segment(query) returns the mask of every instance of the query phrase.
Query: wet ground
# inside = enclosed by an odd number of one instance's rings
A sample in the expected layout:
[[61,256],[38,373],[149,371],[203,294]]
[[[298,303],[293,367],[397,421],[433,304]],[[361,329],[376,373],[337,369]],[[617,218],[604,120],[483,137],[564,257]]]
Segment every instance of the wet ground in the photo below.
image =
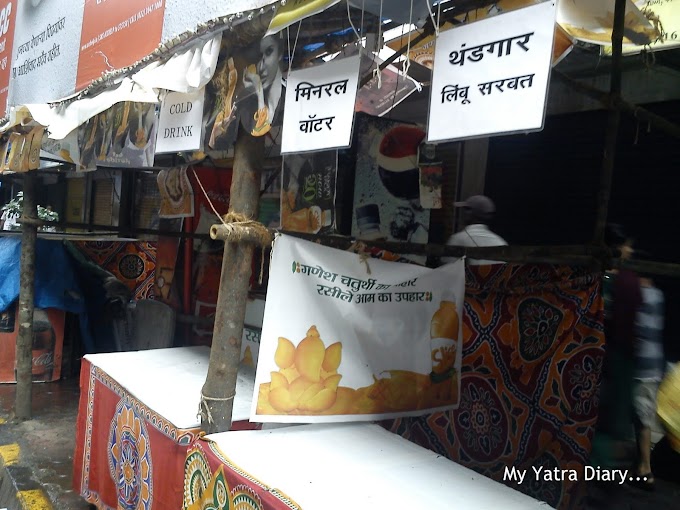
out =
[[[74,378],[54,383],[33,384],[33,419],[21,422],[12,421],[12,408],[14,404],[15,392],[15,385],[0,385],[0,421],[7,421],[0,425],[0,446],[19,444],[19,456],[16,463],[6,467],[18,490],[25,490],[29,491],[42,488],[55,510],[69,509],[78,510],[91,508],[72,488],[73,453],[75,445],[75,428],[79,395],[78,379]],[[12,496],[8,480],[2,479],[3,495],[8,501],[0,500],[0,508],[6,506],[12,510]],[[28,505],[34,509],[41,506]],[[1,475],[6,476],[7,471],[3,471]]]
[[[19,456],[16,463],[0,470],[0,509],[17,510],[49,510],[50,506],[22,505],[16,503],[16,490],[27,490],[42,489],[55,510],[84,510],[92,508],[72,490],[72,467],[75,444],[75,428],[78,406],[79,390],[77,377],[55,383],[35,384],[34,389],[33,419],[22,422],[12,421],[11,411],[14,404],[15,385],[0,385],[0,446],[19,444]],[[680,508],[680,485],[657,479],[657,488],[652,493],[626,485],[592,485],[588,487],[594,502],[587,510],[598,508],[622,510],[672,509]],[[622,459],[622,467],[626,468],[627,459]]]

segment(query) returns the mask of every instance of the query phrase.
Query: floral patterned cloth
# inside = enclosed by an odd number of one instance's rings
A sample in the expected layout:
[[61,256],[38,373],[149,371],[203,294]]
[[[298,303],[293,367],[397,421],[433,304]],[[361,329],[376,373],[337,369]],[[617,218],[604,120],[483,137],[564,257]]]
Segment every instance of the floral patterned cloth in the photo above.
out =
[[[467,268],[463,357],[460,406],[457,410],[420,417],[399,419],[385,424],[389,429],[416,443],[560,509],[580,508],[584,486],[566,476],[546,481],[544,476],[536,476],[533,468],[575,470],[574,478],[583,479],[583,469],[588,459],[598,408],[598,392],[604,352],[603,303],[600,290],[601,275],[570,267],[498,264],[487,266],[472,266]],[[523,484],[504,479],[507,469],[528,470]]]

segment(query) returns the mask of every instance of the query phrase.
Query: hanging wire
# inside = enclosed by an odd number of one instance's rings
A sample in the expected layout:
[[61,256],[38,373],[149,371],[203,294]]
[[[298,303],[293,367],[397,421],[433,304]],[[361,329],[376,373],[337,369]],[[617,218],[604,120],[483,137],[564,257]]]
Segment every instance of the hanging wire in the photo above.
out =
[[290,35],[289,28],[287,28],[288,52],[289,61],[288,66],[288,75],[291,72],[295,53],[301,29],[302,20],[299,21],[297,33],[295,39],[292,50],[290,44]]
[[[407,75],[410,68],[411,60],[410,54],[411,46],[411,35],[409,31],[407,44],[406,59],[404,63],[403,70],[404,74]],[[409,30],[412,25],[413,10],[413,6],[414,0],[411,0],[410,4],[409,21]]]
[[[383,4],[383,0],[380,0],[378,27],[377,44],[382,47],[382,24]],[[380,91],[382,84],[382,72],[378,64],[373,71],[373,75],[377,80],[377,86]],[[372,62],[375,63],[375,53],[380,52],[378,47],[375,52],[373,52],[374,57]],[[403,36],[403,30],[402,33]]]
[[431,20],[433,24],[434,30],[437,37],[439,36],[440,29],[439,24],[441,17],[441,0],[437,5],[438,10],[436,19],[433,11],[430,4],[430,0],[425,0]]
[[361,37],[355,26],[352,21],[351,16],[349,0],[346,0],[347,14],[349,22],[357,38],[357,42],[361,42]]

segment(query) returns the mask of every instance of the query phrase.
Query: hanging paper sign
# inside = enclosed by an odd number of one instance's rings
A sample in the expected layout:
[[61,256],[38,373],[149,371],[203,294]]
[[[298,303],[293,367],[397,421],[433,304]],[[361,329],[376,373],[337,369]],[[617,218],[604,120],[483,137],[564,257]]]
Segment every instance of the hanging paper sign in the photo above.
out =
[[162,103],[159,120],[159,126],[156,144],[156,153],[164,153],[200,150],[202,142],[201,136],[202,132],[203,108],[205,88],[197,92],[188,94],[173,92],[168,93]]
[[360,58],[356,56],[337,60],[318,66],[290,73],[287,84],[282,139],[282,153],[293,153],[346,147],[350,145],[359,74]]
[[434,410],[455,408],[459,400],[463,301],[464,297],[464,264],[462,260],[436,269],[378,260],[363,261],[359,255],[329,248],[288,236],[279,236],[275,242],[265,309],[251,418],[255,422],[296,422],[301,423],[373,420],[401,416],[428,414]]
[[265,36],[275,34],[299,21],[303,19],[317,14],[337,4],[341,0],[293,0],[282,4],[278,9],[271,22],[268,30]]
[[428,127],[428,142],[437,142],[519,131],[542,130],[552,55],[556,2],[549,1],[470,24],[441,33],[436,44]]

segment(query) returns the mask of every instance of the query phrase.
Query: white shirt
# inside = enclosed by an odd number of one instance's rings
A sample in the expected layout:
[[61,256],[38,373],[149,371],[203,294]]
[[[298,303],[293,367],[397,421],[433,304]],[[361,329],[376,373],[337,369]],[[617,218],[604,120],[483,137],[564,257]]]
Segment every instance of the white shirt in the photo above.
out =
[[[464,229],[450,237],[446,244],[451,246],[474,247],[483,247],[506,246],[507,242],[501,237],[490,230],[487,225],[481,224],[473,224],[465,227]],[[478,259],[472,259],[468,258],[468,264],[473,265],[499,264],[503,261],[497,261]],[[457,259],[447,257],[442,259],[443,262],[452,262]]]

